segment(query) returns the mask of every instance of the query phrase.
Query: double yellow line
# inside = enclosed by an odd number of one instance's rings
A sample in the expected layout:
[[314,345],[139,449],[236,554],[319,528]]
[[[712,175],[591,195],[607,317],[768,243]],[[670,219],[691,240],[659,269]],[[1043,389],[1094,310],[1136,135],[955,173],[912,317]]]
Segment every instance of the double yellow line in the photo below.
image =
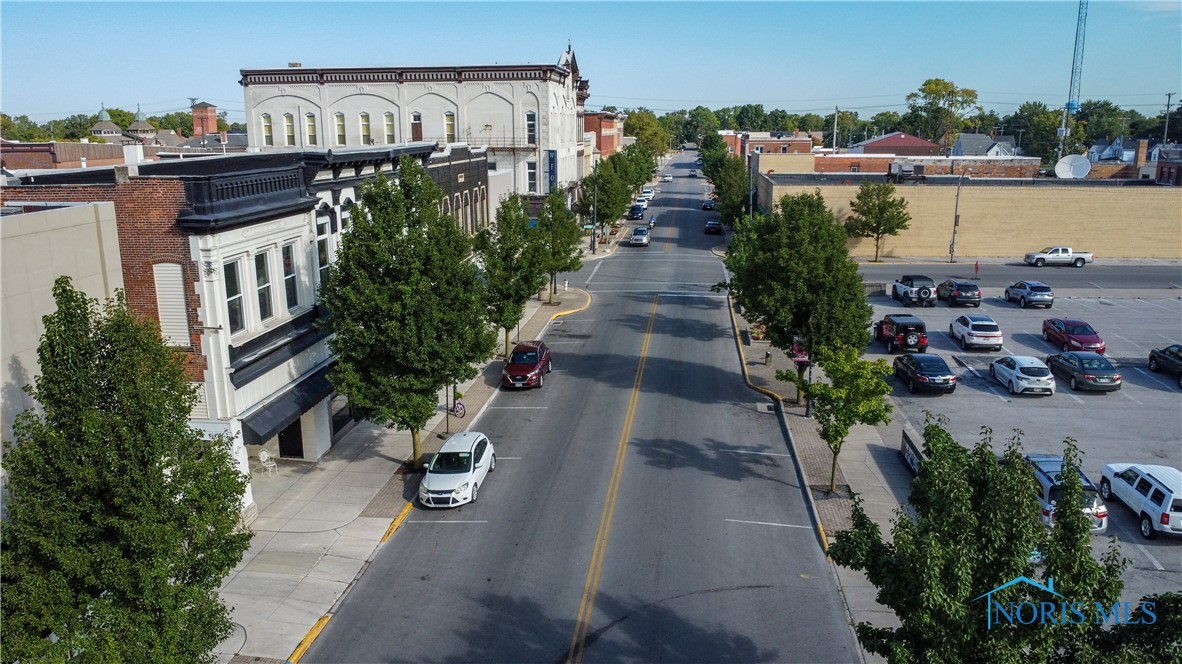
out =
[[584,588],[568,653],[567,663],[581,662],[587,633],[594,608],[594,602],[600,575],[603,565],[613,516],[632,425],[634,419],[657,307],[658,297],[654,297],[627,410],[617,447],[615,462],[602,512],[593,553]]

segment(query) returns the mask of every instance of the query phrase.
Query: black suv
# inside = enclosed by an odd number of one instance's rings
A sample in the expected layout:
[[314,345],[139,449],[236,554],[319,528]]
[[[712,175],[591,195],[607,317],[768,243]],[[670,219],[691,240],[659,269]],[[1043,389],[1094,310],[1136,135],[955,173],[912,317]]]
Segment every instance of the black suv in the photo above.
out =
[[926,333],[926,325],[922,320],[915,316],[900,314],[887,314],[882,321],[875,323],[873,329],[873,337],[886,345],[887,352],[893,354],[897,349],[910,350],[915,350],[921,353],[926,352],[928,345]]
[[632,205],[627,214],[627,219],[632,220],[643,220],[645,212],[644,206],[638,205]]
[[892,298],[903,302],[905,306],[916,304],[923,306],[935,306],[936,298],[936,285],[931,278],[921,275],[904,275],[891,285],[891,294]]
[[950,307],[959,304],[971,305],[977,307],[981,306],[981,292],[977,284],[971,281],[956,279],[948,279],[938,285],[936,289],[936,298],[946,300]]

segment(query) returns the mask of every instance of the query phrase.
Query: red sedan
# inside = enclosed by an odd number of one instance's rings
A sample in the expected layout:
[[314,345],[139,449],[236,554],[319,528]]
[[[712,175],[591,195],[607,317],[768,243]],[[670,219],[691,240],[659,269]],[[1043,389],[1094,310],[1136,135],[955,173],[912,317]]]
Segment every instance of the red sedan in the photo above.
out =
[[1049,343],[1061,348],[1063,352],[1076,351],[1087,351],[1103,354],[1106,349],[1105,342],[1088,323],[1080,320],[1057,318],[1043,320],[1042,329],[1042,338]]
[[511,388],[542,387],[544,383],[544,375],[552,370],[552,360],[550,348],[543,342],[534,340],[518,343],[513,350],[503,368],[501,383],[504,387]]

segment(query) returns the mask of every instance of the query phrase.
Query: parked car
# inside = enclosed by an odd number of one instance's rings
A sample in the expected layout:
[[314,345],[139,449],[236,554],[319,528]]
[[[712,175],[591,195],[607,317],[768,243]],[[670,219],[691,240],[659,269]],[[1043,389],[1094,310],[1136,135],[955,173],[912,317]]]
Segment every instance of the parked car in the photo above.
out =
[[1175,374],[1177,378],[1179,388],[1182,388],[1182,344],[1173,344],[1164,348],[1151,350],[1149,357],[1148,365],[1149,371],[1158,372],[1165,371]]
[[919,391],[929,391],[947,393],[954,393],[957,383],[957,377],[948,366],[944,359],[936,355],[908,355],[897,356],[893,363],[894,375],[906,385],[911,393]]
[[496,461],[495,451],[489,438],[480,432],[465,432],[455,434],[446,440],[440,450],[432,458],[426,468],[426,472],[421,481],[418,494],[420,503],[427,507],[451,507],[477,502],[478,488],[495,469]]
[[1053,395],[1056,390],[1056,382],[1049,368],[1043,361],[1031,356],[1011,356],[1000,357],[992,362],[989,368],[990,375],[1007,388],[1011,394],[1031,393]]
[[1093,262],[1094,257],[1092,252],[1073,251],[1072,247],[1062,246],[1047,247],[1039,251],[1028,253],[1024,256],[1024,263],[1038,267],[1046,265],[1071,265],[1081,269],[1085,264]]
[[650,235],[647,227],[637,227],[632,230],[629,240],[630,246],[644,246],[646,247],[650,245]]
[[500,385],[510,388],[542,387],[544,383],[544,375],[550,373],[552,369],[552,353],[547,344],[538,340],[519,342],[510,354],[503,368]]
[[1140,534],[1147,539],[1153,538],[1159,533],[1182,534],[1182,471],[1172,467],[1157,465],[1140,465],[1124,463],[1112,463],[1104,466],[1100,486],[1100,493],[1104,500],[1111,502],[1114,497],[1131,509],[1138,517]]
[[661,181],[664,182],[672,182],[674,177],[670,174],[667,173],[662,176]]
[[946,300],[950,306],[962,304],[980,307],[981,303],[981,292],[977,284],[971,281],[950,278],[940,283],[936,289],[936,300]]
[[1054,295],[1052,288],[1040,281],[1018,281],[1005,289],[1004,297],[1007,302],[1016,301],[1022,309],[1034,305],[1039,305],[1049,309],[1053,307]]
[[928,340],[926,334],[926,323],[917,317],[903,314],[887,314],[881,321],[874,324],[872,336],[886,345],[887,352],[893,354],[897,349],[914,350],[924,354],[928,347]]
[[904,305],[917,304],[924,306],[934,306],[936,299],[936,289],[934,281],[929,277],[921,275],[903,275],[891,285],[891,298],[901,301]]
[[697,178],[698,173],[696,169],[691,169],[689,172],[689,177],[693,178]]
[[1116,391],[1121,389],[1122,379],[1121,375],[1105,357],[1094,352],[1080,351],[1071,351],[1047,356],[1045,363],[1053,374],[1067,380],[1072,390],[1087,389],[1101,391]]
[[642,196],[638,196],[634,201],[634,205],[638,205],[642,206],[646,211],[649,204],[648,199]]
[[982,314],[970,314],[957,317],[949,324],[949,333],[953,340],[958,340],[963,350],[967,350],[972,347],[989,347],[996,351],[1000,351],[1003,346],[1003,335],[998,324],[990,316]]
[[654,198],[655,194],[653,187],[643,187],[640,195],[650,202]]
[[1105,354],[1106,346],[1103,340],[1089,324],[1081,320],[1071,319],[1053,318],[1044,320],[1042,324],[1042,338],[1049,343],[1061,348],[1062,352],[1075,351],[1088,351],[1100,354]]
[[706,221],[705,225],[705,234],[717,234],[722,235],[724,232],[723,226],[719,220],[714,219]]
[[644,218],[645,210],[644,206],[635,204],[631,206],[627,215],[627,219],[632,220],[641,220]]
[[[1062,472],[1064,463],[1062,457],[1048,454],[1028,454],[1023,457],[1031,467],[1039,488],[1039,497],[1043,523],[1048,526],[1053,525],[1055,512],[1061,495]],[[1108,510],[1096,487],[1081,470],[1077,470],[1083,489],[1080,507],[1090,521],[1092,534],[1104,534],[1108,524]]]
[[715,202],[711,199],[707,199],[703,201],[701,208],[703,210],[714,210]]

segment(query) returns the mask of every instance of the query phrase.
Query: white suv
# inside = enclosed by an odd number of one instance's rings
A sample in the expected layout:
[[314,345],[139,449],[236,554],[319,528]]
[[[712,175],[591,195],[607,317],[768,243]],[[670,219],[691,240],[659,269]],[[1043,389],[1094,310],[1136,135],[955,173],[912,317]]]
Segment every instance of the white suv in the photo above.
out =
[[1003,346],[1003,335],[997,323],[990,316],[981,314],[968,314],[957,317],[949,326],[949,334],[955,342],[958,338],[962,349],[967,350],[971,347],[990,347],[995,351],[1000,351]]
[[1122,463],[1104,465],[1100,487],[1102,498],[1111,501],[1113,495],[1138,515],[1140,534],[1147,539],[1153,538],[1160,532],[1176,534],[1182,534],[1182,472],[1172,467],[1156,465],[1138,465]]

